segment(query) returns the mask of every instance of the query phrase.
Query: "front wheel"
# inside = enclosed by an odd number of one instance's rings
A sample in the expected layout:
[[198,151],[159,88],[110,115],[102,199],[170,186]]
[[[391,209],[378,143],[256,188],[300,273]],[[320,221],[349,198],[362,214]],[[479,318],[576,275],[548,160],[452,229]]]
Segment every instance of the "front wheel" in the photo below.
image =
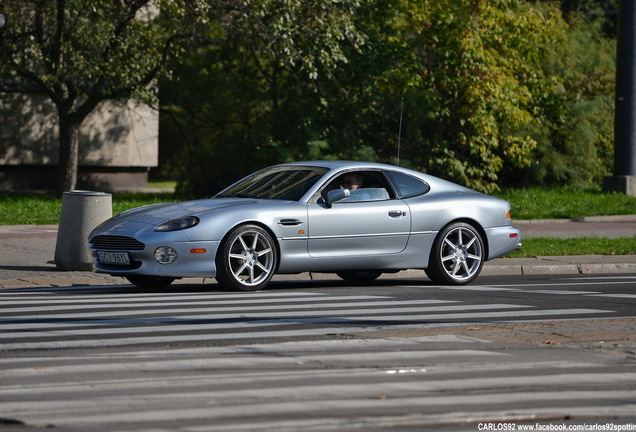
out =
[[277,252],[274,241],[268,232],[256,225],[246,224],[237,227],[230,231],[222,243],[216,258],[217,275],[216,279],[223,287],[241,291],[256,291],[267,285],[273,276],[276,268]]
[[468,284],[478,276],[483,266],[485,250],[483,240],[477,229],[466,223],[459,222],[448,225],[438,235],[434,243],[426,273],[430,279],[437,283],[443,284],[458,285]]

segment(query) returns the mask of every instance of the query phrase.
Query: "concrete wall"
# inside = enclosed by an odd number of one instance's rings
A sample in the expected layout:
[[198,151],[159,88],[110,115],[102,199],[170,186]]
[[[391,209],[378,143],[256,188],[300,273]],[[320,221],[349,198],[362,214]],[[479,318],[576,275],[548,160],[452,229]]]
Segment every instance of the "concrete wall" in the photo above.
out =
[[[84,122],[80,130],[80,147],[78,181],[77,188],[107,191],[136,190],[147,186],[147,170],[158,165],[158,140],[159,120],[158,113],[146,105],[131,101],[125,102],[103,102]],[[0,93],[0,190],[9,191],[36,189],[54,190],[58,163],[58,131],[56,110],[50,101],[42,94]]]

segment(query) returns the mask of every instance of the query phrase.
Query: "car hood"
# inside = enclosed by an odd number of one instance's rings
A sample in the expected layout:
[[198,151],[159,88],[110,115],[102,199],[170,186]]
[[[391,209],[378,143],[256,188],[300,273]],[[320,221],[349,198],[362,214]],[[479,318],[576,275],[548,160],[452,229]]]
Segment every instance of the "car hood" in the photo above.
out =
[[110,219],[119,222],[123,220],[143,223],[155,226],[170,220],[187,216],[199,216],[203,213],[219,211],[224,209],[260,205],[264,203],[271,203],[271,200],[263,200],[243,198],[213,198],[207,199],[170,203],[155,204],[132,209],[121,213]]

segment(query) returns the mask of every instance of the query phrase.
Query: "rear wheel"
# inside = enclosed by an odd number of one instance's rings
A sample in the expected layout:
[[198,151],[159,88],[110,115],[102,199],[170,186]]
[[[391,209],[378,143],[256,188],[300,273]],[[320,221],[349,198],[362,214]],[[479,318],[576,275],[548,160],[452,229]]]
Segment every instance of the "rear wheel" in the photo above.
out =
[[274,241],[267,231],[257,225],[248,224],[235,227],[223,241],[216,258],[217,275],[216,280],[226,288],[243,291],[253,291],[258,290],[266,286],[274,275],[277,259],[277,252]]
[[165,277],[151,276],[127,276],[126,279],[133,284],[139,287],[146,288],[158,288],[167,286],[171,284],[176,278]]
[[378,278],[382,273],[378,271],[343,271],[335,273],[342,279],[349,282],[359,283],[363,283],[370,282]]
[[477,229],[466,223],[459,222],[448,225],[438,235],[434,243],[426,273],[430,279],[437,283],[443,284],[458,285],[468,284],[478,276],[483,266],[485,249],[482,238]]

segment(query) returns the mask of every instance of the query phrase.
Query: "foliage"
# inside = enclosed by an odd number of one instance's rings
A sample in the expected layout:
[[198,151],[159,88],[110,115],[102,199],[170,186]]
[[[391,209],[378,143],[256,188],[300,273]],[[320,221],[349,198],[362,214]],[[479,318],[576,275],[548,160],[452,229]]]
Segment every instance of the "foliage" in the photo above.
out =
[[533,86],[532,91],[535,96],[537,125],[532,134],[538,144],[532,155],[533,162],[524,172],[517,172],[516,181],[510,183],[518,185],[537,184],[553,184],[580,186],[600,184],[604,176],[610,175],[613,161],[613,102],[615,67],[614,61],[614,41],[602,37],[601,21],[583,20],[581,15],[571,15],[567,25],[567,37],[554,47],[553,52],[542,60],[543,75],[554,83],[549,89],[544,84]]
[[564,12],[552,1],[498,0],[213,0],[142,0],[107,2],[97,0],[7,1],[3,8],[9,22],[1,34],[2,65],[9,66],[13,75],[48,93],[60,113],[60,161],[73,169],[77,152],[74,131],[89,112],[103,99],[137,97],[156,101],[154,80],[160,78],[161,99],[160,167],[155,176],[179,179],[182,194],[207,197],[223,186],[264,165],[291,160],[334,158],[392,162],[430,173],[485,192],[529,184],[585,186],[599,182],[611,169],[613,136],[614,40],[607,37],[608,21],[591,12],[609,3],[596,0],[563,4]]
[[223,186],[262,166],[277,162],[301,158],[321,148],[321,133],[316,124],[320,102],[319,86],[323,79],[328,81],[347,61],[345,50],[359,50],[365,43],[365,37],[355,29],[351,21],[359,2],[352,0],[334,2],[329,0],[303,1],[247,0],[210,24],[206,38],[188,58],[175,65],[174,81],[161,82],[162,116],[162,147],[172,163],[171,168],[162,173],[168,176],[181,175],[181,192],[199,196],[211,195]]
[[77,175],[78,149],[77,130],[85,118],[104,100],[140,97],[153,100],[153,82],[180,41],[194,36],[199,22],[205,21],[206,2],[202,0],[140,0],[107,2],[99,0],[6,0],[2,7],[7,23],[0,35],[0,66],[5,77],[10,76],[3,82],[17,84],[18,90],[34,89],[47,95],[56,107],[59,121],[59,142],[60,190],[74,189]]
[[[10,0],[3,3],[3,11],[8,23],[2,34],[2,58],[10,67],[11,73],[29,81],[34,86],[47,93],[56,104],[68,103],[69,110],[78,109],[90,99],[113,99],[144,96],[152,97],[154,89],[148,87],[165,61],[173,44],[192,35],[195,30],[195,14],[206,8],[203,2],[187,2],[176,0],[139,0],[124,2],[106,2],[98,0],[62,0],[46,2],[34,0]],[[159,11],[169,18],[163,20]]]
[[531,114],[532,96],[528,89],[528,81],[537,77],[536,65],[527,59],[539,56],[540,47],[547,42],[545,38],[558,38],[560,33],[554,17],[540,14],[526,4],[507,0],[495,1],[449,0],[444,2],[414,1],[405,6],[401,34],[414,54],[405,89],[407,99],[414,95],[421,103],[420,109],[426,111],[428,119],[420,124],[419,142],[410,143],[409,161],[417,168],[483,191],[494,191],[502,166],[522,167],[528,163],[528,155],[535,145],[534,139],[515,132],[526,128],[534,121]]
[[448,0],[443,2],[413,2],[404,33],[411,36],[409,43],[419,55],[416,60],[418,67],[409,82],[406,97],[419,92],[420,109],[428,110],[430,122],[420,122],[419,140],[409,154],[412,163],[418,168],[486,192],[497,191],[501,185],[595,183],[607,175],[611,164],[613,71],[611,41],[604,39],[599,25],[572,13],[567,23],[553,4],[541,5],[512,0],[490,1]]
[[397,163],[434,174],[485,192],[497,191],[502,185],[595,183],[608,173],[612,158],[612,147],[613,40],[605,39],[601,24],[572,11],[566,21],[556,5],[512,0],[382,0],[331,2],[324,0],[312,2],[243,2],[241,8],[211,24],[207,42],[176,66],[175,82],[162,82],[162,100],[165,104],[162,143],[173,166],[162,173],[167,176],[181,175],[183,190],[196,195],[209,195],[222,185],[264,165],[283,161],[316,158],[370,160]]

